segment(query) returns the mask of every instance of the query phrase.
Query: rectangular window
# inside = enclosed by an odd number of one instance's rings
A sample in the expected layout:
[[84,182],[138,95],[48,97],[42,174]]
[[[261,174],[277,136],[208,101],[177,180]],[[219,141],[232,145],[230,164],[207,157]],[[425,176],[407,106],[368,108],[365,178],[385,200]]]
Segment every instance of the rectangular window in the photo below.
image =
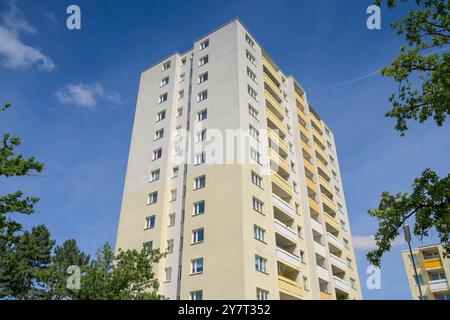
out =
[[347,264],[348,267],[351,268],[352,268],[352,260],[350,258],[346,258]]
[[256,174],[253,170],[251,174],[252,183],[261,188],[262,188],[262,177],[257,174]]
[[204,72],[206,73],[201,74],[198,79],[198,83],[201,84],[199,83],[203,83],[208,80],[208,72]]
[[175,213],[171,213],[170,215],[169,213],[169,218],[168,227],[174,226],[175,224]]
[[194,189],[198,189],[206,187],[205,186],[206,181],[206,177],[207,176],[203,175],[199,177],[196,177],[194,180]]
[[309,290],[309,282],[307,277],[303,276],[303,282],[304,288],[305,290]]
[[169,94],[165,93],[161,95],[160,94],[158,101],[158,103],[162,103],[166,101],[167,101],[168,97],[168,95]]
[[164,282],[170,282],[172,278],[172,268],[170,267],[166,268],[165,267],[164,278]]
[[356,289],[356,281],[354,279],[350,278],[350,280],[351,288]]
[[247,69],[247,74],[250,78],[252,80],[256,83],[256,75],[248,66]]
[[151,182],[159,180],[160,176],[160,169],[157,169],[151,172],[150,182]]
[[180,77],[179,82],[183,82],[185,79],[185,73],[181,73],[183,74],[180,74]]
[[201,66],[207,64],[209,62],[209,58],[208,55],[206,55],[202,57],[199,60],[199,66]]
[[162,65],[162,69],[163,71],[169,69],[171,64],[171,63],[172,62],[168,61],[166,62]]
[[249,104],[248,106],[249,114],[257,120],[258,120],[258,112],[254,107]]
[[205,141],[206,139],[206,129],[203,129],[203,130],[197,133],[196,136],[196,142],[198,142]]
[[257,129],[250,125],[249,127],[249,131],[250,135],[258,141],[259,141],[259,131]]
[[170,201],[176,201],[177,197],[177,189],[173,189],[172,191],[171,189],[171,196]]
[[204,228],[200,228],[193,231],[192,232],[192,242],[190,243],[195,244],[200,243],[204,241]]
[[178,177],[179,171],[179,167],[173,167],[172,170],[172,178],[174,178]]
[[269,291],[264,290],[259,288],[257,288],[256,291],[256,299],[259,300],[269,300]]
[[305,252],[301,250],[300,253],[300,261],[301,263],[305,263]]
[[198,274],[202,273],[204,268],[203,263],[203,258],[199,258],[191,260],[191,274]]
[[153,249],[153,241],[148,241],[143,244],[144,249],[146,249],[148,251],[152,251]]
[[194,203],[193,208],[193,214],[194,216],[202,214],[206,213],[205,212],[205,201],[201,200],[203,201],[201,201]]
[[197,97],[197,102],[200,102],[206,100],[208,96],[208,94],[207,90],[203,90],[205,91],[200,92]]
[[253,209],[258,212],[261,213],[263,213],[263,202],[262,202],[255,197],[253,197]]
[[430,276],[431,280],[434,281],[438,280],[442,280],[446,279],[445,273],[441,272],[439,273],[432,273]]
[[153,204],[157,202],[158,194],[158,192],[156,191],[151,193],[150,193],[148,197],[148,204]]
[[260,227],[256,225],[254,225],[254,237],[255,239],[260,241],[265,242],[265,230]]
[[145,225],[145,229],[153,229],[155,226],[155,222],[156,218],[155,215],[151,215],[153,216],[150,216],[145,219],[146,223]]
[[182,90],[178,92],[178,99],[183,99],[184,97],[184,90]]
[[257,93],[249,84],[248,86],[248,93],[251,97],[257,101]]
[[158,140],[162,138],[163,138],[164,134],[164,129],[163,128],[156,131],[154,136],[154,140]]
[[162,111],[157,113],[156,122],[158,122],[164,119],[165,119],[166,113],[166,111],[164,110]]
[[428,259],[439,258],[440,256],[438,252],[428,252],[430,253],[425,253],[424,256],[425,259]]
[[246,52],[246,56],[249,61],[253,64],[255,65],[256,59],[247,49]]
[[161,80],[160,86],[162,87],[168,84],[169,82],[169,77],[166,77],[162,79]]
[[181,60],[181,66],[184,66],[185,65],[187,60],[186,57],[183,57]]
[[198,112],[197,115],[197,121],[202,121],[206,119],[207,117],[207,109],[205,109],[203,110]]
[[169,254],[173,253],[174,244],[174,240],[173,239],[169,239],[168,241],[167,239],[167,253]]
[[181,107],[177,109],[177,117],[181,117],[183,114],[183,108]]
[[195,156],[195,163],[193,164],[197,165],[204,164],[206,161],[206,154],[207,153],[203,152],[198,154]]
[[162,156],[162,148],[158,148],[157,150],[153,151],[153,153],[152,160],[156,160],[161,158]]
[[246,42],[251,46],[249,47],[254,48],[255,44],[255,43],[247,33],[245,36]]
[[262,272],[267,273],[267,259],[260,257],[262,256],[255,255],[255,266],[256,270]]
[[418,275],[416,279],[416,277],[414,274],[413,278],[414,277],[415,284],[418,285],[418,284],[423,285],[424,283],[422,275]]
[[260,153],[255,150],[252,148],[251,147],[250,154],[250,158],[256,162],[256,163],[260,164]]
[[200,43],[200,45],[199,49],[202,50],[208,47],[209,45],[209,39],[207,39],[203,41]]
[[194,291],[190,292],[190,296],[191,300],[203,300],[203,294],[202,290],[196,290],[198,291]]

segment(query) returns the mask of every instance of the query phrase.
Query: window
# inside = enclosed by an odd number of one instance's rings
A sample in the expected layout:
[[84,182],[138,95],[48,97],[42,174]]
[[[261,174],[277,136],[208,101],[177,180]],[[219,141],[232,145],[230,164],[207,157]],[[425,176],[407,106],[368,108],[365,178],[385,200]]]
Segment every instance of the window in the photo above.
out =
[[302,227],[298,226],[297,227],[297,233],[298,237],[303,239],[303,231]]
[[174,241],[173,239],[169,239],[168,241],[167,239],[167,253],[169,254],[173,253]]
[[198,177],[194,179],[194,189],[198,189],[203,188],[205,187],[206,179],[205,175]]
[[197,97],[197,102],[200,102],[206,100],[208,96],[208,94],[207,90],[203,90],[205,91],[200,92]]
[[261,188],[262,186],[262,177],[257,174],[256,174],[253,170],[251,174],[252,183]]
[[250,125],[249,127],[249,131],[250,135],[258,141],[259,141],[259,131],[257,129]]
[[168,97],[168,95],[169,94],[165,93],[161,95],[160,94],[158,101],[158,103],[162,103],[166,101],[167,101]]
[[425,259],[428,259],[439,258],[440,256],[438,252],[428,252],[430,253],[425,253],[424,256]]
[[204,228],[200,228],[193,231],[192,232],[192,242],[190,243],[195,244],[200,243],[204,241]]
[[203,130],[197,133],[196,136],[196,142],[200,142],[206,140],[206,129],[203,129]]
[[156,160],[161,158],[162,156],[162,148],[160,148],[154,151],[153,152],[152,160]]
[[151,193],[150,193],[148,197],[148,204],[153,204],[157,202],[158,194],[158,192],[156,191]]
[[262,256],[255,255],[255,266],[256,270],[262,272],[267,273],[267,261],[266,259],[261,257]]
[[201,201],[194,203],[194,208],[193,213],[194,217],[196,215],[204,214],[205,210],[205,201],[201,200],[203,201]]
[[170,267],[166,268],[165,267],[164,278],[164,282],[170,282],[172,277],[172,268]]
[[173,167],[172,170],[172,178],[174,178],[178,177],[179,171],[179,167]]
[[434,281],[438,280],[442,280],[446,279],[445,273],[441,272],[439,273],[432,273],[430,276],[431,280]]
[[257,120],[258,120],[258,112],[254,107],[249,104],[248,106],[249,114],[254,118]]
[[304,264],[305,264],[305,252],[301,250],[300,251],[300,262]]
[[181,60],[181,66],[184,66],[185,65],[187,60],[186,57],[183,57]]
[[269,300],[269,291],[264,290],[259,288],[257,288],[256,291],[256,299],[259,300]]
[[246,52],[246,56],[251,63],[255,65],[256,58],[247,50]]
[[177,197],[177,189],[173,189],[172,191],[171,189],[171,196],[170,201],[176,201]]
[[254,225],[254,237],[255,239],[260,241],[265,242],[265,230],[260,227],[256,225]]
[[247,74],[250,78],[251,79],[256,83],[256,75],[248,66],[247,69]]
[[200,50],[202,50],[208,47],[209,45],[209,39],[207,39],[203,41],[200,43]]
[[250,158],[259,164],[260,162],[260,153],[255,150],[252,148],[251,147],[250,154]]
[[181,124],[179,127],[178,125],[175,129],[175,136],[180,136],[182,131],[181,128]]
[[199,66],[201,66],[207,64],[209,61],[208,55],[204,56],[199,59]]
[[171,213],[170,215],[169,213],[169,218],[168,227],[174,226],[175,224],[175,213]]
[[148,241],[147,243],[146,241],[143,245],[144,249],[146,249],[148,251],[152,251],[153,249],[153,241]]
[[160,169],[157,169],[151,172],[150,182],[151,182],[159,180],[160,176]]
[[202,74],[199,77],[198,82],[199,84],[204,82],[208,80],[208,72],[206,72]]
[[450,294],[440,294],[436,296],[436,299],[439,300],[450,300]]
[[181,73],[183,74],[180,74],[180,78],[179,81],[182,82],[185,80],[185,73]]
[[197,121],[202,121],[206,119],[207,117],[207,109],[205,109],[203,110],[198,112],[197,115]]
[[305,290],[309,290],[309,282],[307,277],[303,276],[303,282],[304,288]]
[[164,119],[165,119],[166,113],[166,111],[164,110],[162,111],[157,113],[156,122],[160,121]]
[[416,279],[416,277],[414,274],[413,278],[414,276],[414,281],[416,285],[422,285],[424,284],[423,277],[422,275],[418,275]]
[[194,291],[190,292],[191,301],[192,300],[203,300],[203,294],[202,290],[196,290],[198,291]]
[[171,63],[172,62],[168,61],[166,62],[162,65],[162,69],[163,71],[169,69],[171,64]]
[[348,267],[351,268],[352,268],[352,260],[350,258],[346,258],[347,264]]
[[155,226],[155,222],[156,218],[155,215],[151,215],[153,216],[150,216],[145,219],[146,223],[145,225],[145,229],[153,229]]
[[256,100],[257,100],[257,93],[252,87],[248,85],[248,92],[251,97]]
[[183,99],[184,97],[184,90],[182,90],[178,92],[178,99]]
[[347,248],[348,250],[349,246],[349,241],[348,240],[344,238],[344,240],[343,238],[345,248]]
[[255,43],[250,37],[247,33],[245,36],[246,41],[250,46],[250,47],[254,48],[255,44]]
[[162,87],[168,84],[169,82],[169,77],[166,77],[162,79],[161,80],[160,86]]
[[191,274],[199,274],[203,272],[203,258],[199,258],[191,260]]
[[255,197],[253,197],[253,209],[258,212],[261,213],[263,213],[263,203]]
[[[293,182],[293,188],[294,192],[298,193],[298,184],[295,182]],[[295,173],[295,172],[293,169],[292,171]]]
[[345,231],[346,229],[346,223],[342,220],[340,220],[340,225],[341,229]]
[[351,288],[356,289],[356,281],[354,279],[350,278],[350,280]]
[[206,161],[206,154],[207,153],[203,152],[198,154],[195,156],[195,163],[193,164],[197,165],[204,164]]
[[154,140],[158,140],[162,138],[163,138],[164,134],[164,129],[160,129],[155,132]]
[[183,108],[181,107],[177,109],[177,117],[181,117],[183,114]]

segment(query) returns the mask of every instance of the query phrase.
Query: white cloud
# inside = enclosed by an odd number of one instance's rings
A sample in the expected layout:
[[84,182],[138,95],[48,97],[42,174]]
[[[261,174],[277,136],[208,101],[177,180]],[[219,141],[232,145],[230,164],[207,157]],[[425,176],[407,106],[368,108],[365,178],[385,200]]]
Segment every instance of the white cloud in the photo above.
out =
[[0,15],[0,54],[2,64],[8,68],[13,69],[25,68],[36,64],[38,69],[44,71],[51,71],[55,69],[55,65],[51,58],[35,48],[25,44],[20,38],[20,33],[35,34],[37,31],[32,25],[25,20],[21,12],[16,6],[14,2],[12,2],[8,10]]
[[[367,236],[354,236],[352,237],[353,241],[353,246],[354,244],[355,249],[366,250],[372,250],[376,248],[376,242],[374,236],[375,235],[369,235]],[[403,238],[397,237],[392,243],[392,247],[394,247],[406,243]]]
[[100,100],[110,103],[115,104],[120,104],[123,100],[121,95],[117,93],[113,92],[107,92],[101,84],[97,82],[92,84],[85,84],[81,82],[77,84],[70,83],[56,92],[56,96],[59,102],[64,104],[68,104],[92,109],[95,108]]

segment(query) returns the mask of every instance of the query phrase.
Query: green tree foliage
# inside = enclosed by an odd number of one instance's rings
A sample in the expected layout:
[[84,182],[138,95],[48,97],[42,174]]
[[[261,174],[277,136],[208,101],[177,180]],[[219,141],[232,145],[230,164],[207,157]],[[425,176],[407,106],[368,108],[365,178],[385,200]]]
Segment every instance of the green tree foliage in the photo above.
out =
[[401,233],[401,227],[409,217],[415,216],[415,224],[412,232],[421,239],[428,236],[433,230],[437,231],[441,243],[445,245],[448,252],[450,245],[450,174],[441,179],[432,171],[428,169],[422,173],[422,176],[414,181],[411,194],[405,193],[399,193],[392,195],[387,192],[383,192],[379,207],[368,211],[370,215],[377,218],[379,222],[379,229],[375,236],[376,243],[378,248],[368,253],[367,258],[373,264],[379,266],[383,254],[391,249],[391,242]]
[[[409,10],[407,16],[400,22],[393,23],[392,27],[396,29],[398,34],[404,36],[406,44],[400,48],[401,53],[392,63],[389,67],[385,67],[382,71],[383,75],[394,79],[398,85],[398,90],[391,95],[389,100],[392,104],[392,109],[385,116],[397,119],[396,128],[403,136],[408,129],[407,120],[414,120],[422,123],[432,117],[438,126],[442,126],[446,118],[450,113],[450,53],[447,46],[450,39],[450,0],[414,0],[417,10]],[[388,0],[388,6],[392,7],[396,5],[396,1]],[[380,5],[383,0],[377,0],[376,4]]]

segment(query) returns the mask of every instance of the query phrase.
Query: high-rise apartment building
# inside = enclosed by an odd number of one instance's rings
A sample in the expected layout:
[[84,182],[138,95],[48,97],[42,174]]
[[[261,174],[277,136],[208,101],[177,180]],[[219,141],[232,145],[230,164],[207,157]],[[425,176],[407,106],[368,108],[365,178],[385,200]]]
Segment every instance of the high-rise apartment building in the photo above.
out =
[[[445,250],[442,245],[436,244],[413,249],[413,258],[408,249],[401,252],[412,296],[414,300],[420,300],[419,285],[421,289],[423,300],[450,300],[450,289],[449,285],[450,271],[450,258],[445,258],[444,254]],[[415,263],[418,276],[416,280],[413,264],[413,259]]]
[[[147,247],[168,250],[168,256],[156,267],[162,295],[172,299],[361,299],[361,292],[333,133],[310,104],[305,92],[294,78],[283,73],[271,58],[239,20],[234,20],[194,42],[193,49],[183,54],[176,53],[147,69],[141,75],[116,247],[125,249]],[[235,138],[243,131],[246,139]]]

